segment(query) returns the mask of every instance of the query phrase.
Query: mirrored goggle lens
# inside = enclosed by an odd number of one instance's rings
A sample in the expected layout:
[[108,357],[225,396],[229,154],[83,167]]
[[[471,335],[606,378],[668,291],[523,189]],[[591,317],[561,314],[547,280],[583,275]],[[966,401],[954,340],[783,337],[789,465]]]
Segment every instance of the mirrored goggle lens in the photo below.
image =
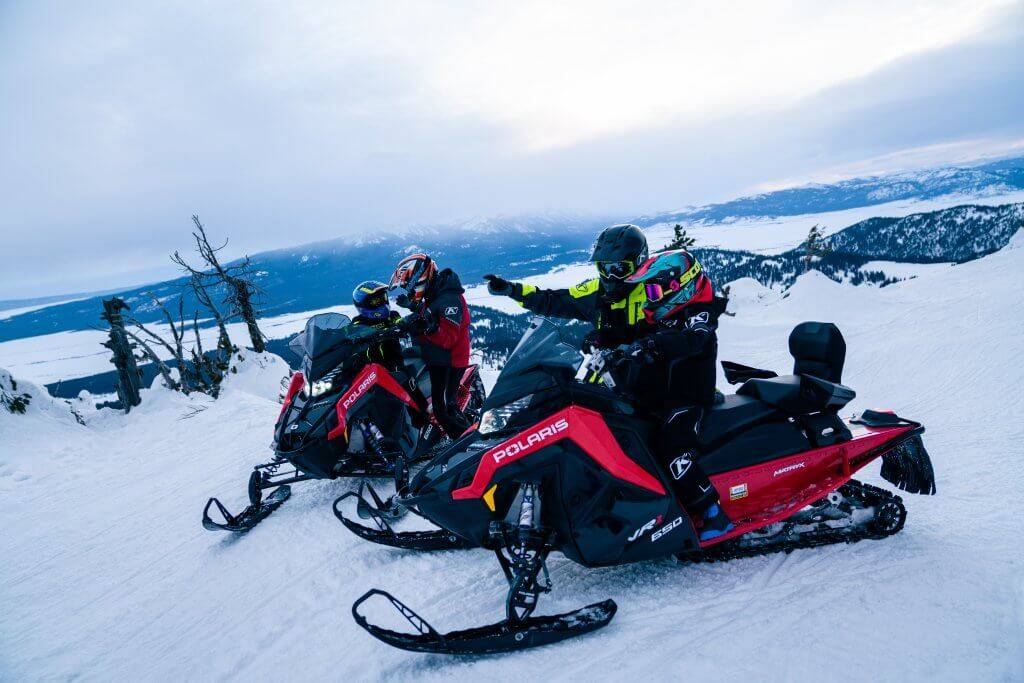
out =
[[597,266],[600,274],[606,278],[622,279],[632,274],[635,270],[635,264],[631,261],[620,261],[616,262],[598,262]]
[[645,286],[646,296],[648,301],[655,302],[662,300],[666,293],[660,284],[648,284]]

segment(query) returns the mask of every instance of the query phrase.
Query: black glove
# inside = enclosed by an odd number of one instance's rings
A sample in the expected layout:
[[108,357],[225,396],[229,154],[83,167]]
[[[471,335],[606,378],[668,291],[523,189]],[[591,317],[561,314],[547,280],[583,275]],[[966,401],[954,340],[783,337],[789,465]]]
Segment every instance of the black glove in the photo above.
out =
[[397,296],[395,301],[396,305],[411,311],[414,307],[414,303],[410,299],[407,293],[402,293]]
[[491,274],[483,275],[483,279],[487,281],[488,292],[493,295],[499,295],[508,296],[512,294],[513,290],[512,283],[497,275]]
[[623,354],[624,358],[634,361],[640,362],[646,365],[652,364],[657,360],[658,350],[654,339],[649,337],[638,340],[632,344],[619,347]]
[[600,338],[601,336],[599,331],[595,329],[587,333],[583,338],[581,342],[581,350],[585,353],[592,353],[600,347]]
[[420,335],[429,331],[432,327],[432,322],[429,314],[425,313],[413,313],[403,318],[400,324],[404,330],[413,335]]

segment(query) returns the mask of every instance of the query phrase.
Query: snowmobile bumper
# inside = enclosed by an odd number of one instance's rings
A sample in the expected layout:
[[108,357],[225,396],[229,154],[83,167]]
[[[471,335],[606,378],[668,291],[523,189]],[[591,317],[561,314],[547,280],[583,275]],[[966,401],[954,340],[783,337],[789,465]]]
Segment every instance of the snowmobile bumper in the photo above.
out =
[[[485,626],[450,632],[442,634],[400,601],[385,591],[373,588],[353,603],[352,614],[358,625],[379,640],[394,647],[408,651],[457,655],[476,655],[511,652],[551,644],[597,630],[607,625],[615,615],[618,605],[612,600],[606,600],[563,614],[527,618],[517,622],[504,621]],[[358,611],[361,605],[376,594],[386,598],[398,612],[411,623],[417,633],[405,633],[394,631],[372,624]]]

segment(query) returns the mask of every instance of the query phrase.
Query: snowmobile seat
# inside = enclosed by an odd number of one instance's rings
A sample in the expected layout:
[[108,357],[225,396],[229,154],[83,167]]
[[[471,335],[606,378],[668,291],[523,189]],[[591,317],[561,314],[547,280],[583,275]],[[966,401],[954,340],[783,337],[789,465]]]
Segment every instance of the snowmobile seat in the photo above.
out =
[[705,411],[700,430],[699,441],[702,446],[707,447],[722,441],[734,434],[771,419],[779,417],[779,411],[766,403],[755,398],[733,394],[725,396],[723,401],[714,405]]
[[790,414],[799,415],[825,411],[834,413],[851,401],[856,395],[854,391],[848,387],[809,374],[783,376],[767,379],[750,379],[737,390],[737,395],[751,397]]

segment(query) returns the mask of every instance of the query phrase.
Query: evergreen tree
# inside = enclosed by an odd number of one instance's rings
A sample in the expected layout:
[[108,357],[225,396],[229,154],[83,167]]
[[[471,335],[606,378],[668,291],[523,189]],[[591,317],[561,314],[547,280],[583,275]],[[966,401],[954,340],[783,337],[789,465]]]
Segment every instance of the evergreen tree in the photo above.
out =
[[831,248],[825,243],[825,237],[823,227],[815,223],[811,228],[803,245],[804,250],[804,254],[802,258],[805,272],[809,270],[816,259],[819,259],[831,252]]
[[695,238],[688,235],[686,231],[678,222],[674,227],[673,231],[674,235],[672,240],[665,247],[664,251],[683,249],[689,249],[693,247],[695,243]]

